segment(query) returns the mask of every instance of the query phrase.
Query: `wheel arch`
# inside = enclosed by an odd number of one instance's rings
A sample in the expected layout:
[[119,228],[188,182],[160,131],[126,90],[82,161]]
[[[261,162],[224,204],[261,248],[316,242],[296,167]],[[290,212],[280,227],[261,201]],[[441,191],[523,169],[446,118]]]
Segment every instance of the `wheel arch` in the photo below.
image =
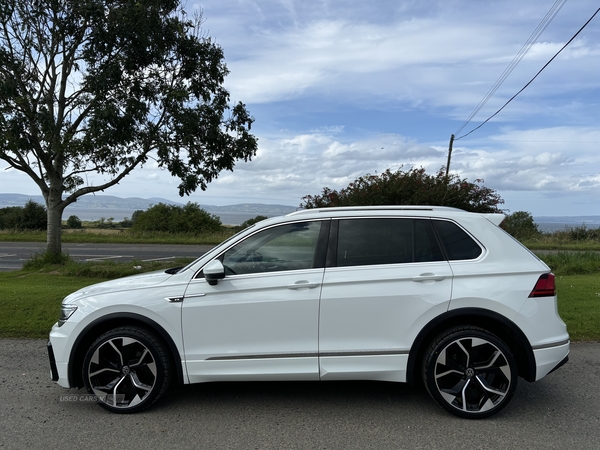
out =
[[440,334],[450,328],[457,326],[476,326],[487,330],[497,336],[508,346],[516,360],[519,376],[530,382],[536,379],[536,364],[532,348],[526,336],[516,324],[500,314],[488,310],[476,308],[461,308],[446,312],[429,322],[416,337],[411,347],[407,367],[407,382],[412,383],[419,380],[420,368],[426,351],[432,341]]
[[164,328],[154,321],[146,317],[133,313],[113,313],[102,317],[87,325],[76,339],[71,351],[69,359],[68,374],[69,386],[80,388],[84,386],[82,375],[82,369],[85,355],[89,347],[99,336],[112,329],[122,326],[139,326],[157,334],[157,335],[166,345],[171,362],[175,370],[177,383],[184,384],[184,378],[181,357],[174,341]]

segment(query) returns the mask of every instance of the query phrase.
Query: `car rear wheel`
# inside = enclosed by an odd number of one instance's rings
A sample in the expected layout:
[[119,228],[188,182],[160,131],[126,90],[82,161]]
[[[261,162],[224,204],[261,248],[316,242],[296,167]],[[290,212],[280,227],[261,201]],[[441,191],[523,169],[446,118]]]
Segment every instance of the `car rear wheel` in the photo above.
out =
[[497,413],[508,404],[516,389],[518,374],[515,360],[510,350],[501,340],[491,333],[483,329],[475,327],[458,327],[441,334],[430,346],[425,357],[423,367],[423,378],[428,391],[436,402],[451,413],[464,418],[477,419],[485,418]]
[[84,360],[83,373],[84,383],[89,393],[95,395],[99,404],[110,411],[121,413],[129,413],[138,412],[150,406],[166,391],[170,383],[171,373],[169,358],[164,345],[154,334],[143,328],[135,327],[120,327],[103,334],[91,345]]

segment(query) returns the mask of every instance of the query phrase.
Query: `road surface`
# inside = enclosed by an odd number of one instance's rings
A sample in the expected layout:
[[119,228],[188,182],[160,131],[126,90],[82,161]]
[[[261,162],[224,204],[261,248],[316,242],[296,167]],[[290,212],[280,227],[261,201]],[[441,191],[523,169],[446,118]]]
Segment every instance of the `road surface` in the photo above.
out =
[[88,450],[119,448],[168,449],[506,449],[598,449],[600,445],[600,343],[581,343],[572,345],[571,360],[563,367],[534,384],[520,380],[514,397],[507,407],[491,419],[474,421],[456,418],[437,406],[424,390],[402,384],[366,382],[217,383],[174,387],[147,412],[131,415],[110,414],[97,405],[78,400],[84,390],[64,389],[50,381],[44,340],[0,340],[0,449],[50,449],[84,448]]
[[[91,243],[81,244],[62,244],[63,251],[78,261],[86,261],[109,260],[127,262],[135,259],[140,261],[173,259],[179,257],[196,258],[214,247],[209,245],[163,245],[141,244],[95,244]],[[0,242],[0,271],[19,270],[32,255],[45,251],[45,243]]]

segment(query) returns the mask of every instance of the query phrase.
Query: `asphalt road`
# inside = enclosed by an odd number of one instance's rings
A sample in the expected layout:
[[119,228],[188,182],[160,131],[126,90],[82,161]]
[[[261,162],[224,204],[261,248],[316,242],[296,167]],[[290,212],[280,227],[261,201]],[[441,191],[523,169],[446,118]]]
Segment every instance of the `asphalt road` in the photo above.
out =
[[[179,257],[196,258],[206,252],[214,246],[204,245],[162,245],[140,244],[62,244],[63,251],[78,261],[111,260],[125,262],[135,259],[140,261],[173,259]],[[0,271],[19,270],[32,255],[43,252],[46,244],[40,243],[28,243],[0,242]]]
[[175,387],[149,411],[133,415],[120,415],[108,413],[96,405],[80,401],[68,401],[68,394],[76,398],[85,391],[63,389],[50,380],[44,340],[0,340],[0,449],[75,448],[98,449],[122,448],[163,449],[189,448],[210,449],[555,449],[598,449],[600,445],[600,343],[573,344],[570,363],[536,383],[520,382],[511,404],[494,418],[481,421],[473,421],[455,418],[434,404],[424,390],[401,384],[368,382],[240,383],[220,383]]

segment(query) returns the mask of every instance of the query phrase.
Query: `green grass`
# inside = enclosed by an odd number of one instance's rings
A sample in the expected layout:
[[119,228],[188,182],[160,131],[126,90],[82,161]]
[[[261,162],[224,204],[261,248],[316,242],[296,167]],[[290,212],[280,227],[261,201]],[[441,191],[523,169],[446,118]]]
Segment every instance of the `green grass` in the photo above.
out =
[[[30,271],[0,272],[0,338],[46,338],[53,323],[57,320],[61,301],[68,294],[87,285],[130,274],[166,268],[164,263],[145,264],[140,270],[132,267],[142,263],[124,263],[105,262],[98,264],[70,263],[63,267],[47,267],[42,270]],[[573,341],[600,341],[600,272],[591,274],[577,275],[557,275],[557,281],[560,315],[567,324],[568,330]]]
[[0,273],[0,309],[2,313],[0,317],[0,338],[42,338],[47,336],[51,327],[57,320],[61,302],[66,295],[80,288],[104,280],[97,278],[66,276],[58,276],[52,273],[26,273],[20,271]]
[[600,251],[600,242],[596,241],[577,241],[561,243],[560,242],[552,241],[535,240],[531,241],[527,240],[523,240],[522,243],[532,251],[544,250],[555,251]]
[[557,276],[558,306],[559,312],[561,317],[565,322],[572,341],[600,341],[600,274],[596,273],[591,275],[571,275]]
[[579,252],[567,251],[558,251],[549,253],[537,253],[540,258],[543,259],[556,275],[596,274],[600,275],[600,252],[586,251]]
[[83,287],[103,281],[139,273],[165,269],[169,267],[184,265],[192,260],[184,258],[169,262],[158,261],[146,262],[133,261],[129,263],[117,263],[110,261],[90,263],[79,263],[71,261],[61,266],[46,265],[40,268],[33,262],[29,270],[6,272],[0,272],[0,338],[43,338],[47,336],[51,327],[57,320],[61,302],[67,295]]

